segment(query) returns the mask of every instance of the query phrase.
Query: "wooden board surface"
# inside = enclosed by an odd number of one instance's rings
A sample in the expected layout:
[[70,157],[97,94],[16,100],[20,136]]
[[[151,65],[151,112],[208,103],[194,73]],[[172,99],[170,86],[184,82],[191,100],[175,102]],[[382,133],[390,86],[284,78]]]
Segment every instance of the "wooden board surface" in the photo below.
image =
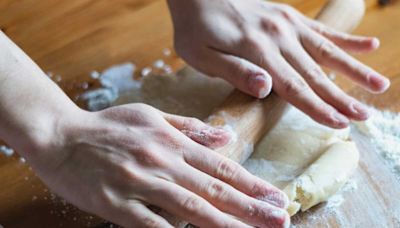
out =
[[[162,50],[167,47],[172,47],[172,28],[165,2],[161,0],[119,0],[115,1],[99,0],[95,1],[87,0],[54,1],[48,0],[1,0],[0,5],[0,28],[28,53],[43,69],[63,76],[60,85],[72,99],[83,90],[78,87],[82,81],[90,81],[89,72],[93,70],[101,70],[117,63],[132,61],[140,68],[149,65],[155,60],[163,57]],[[338,220],[337,213],[326,213],[322,206],[313,209],[313,213],[301,214],[293,218],[298,227],[337,227],[346,223],[354,227],[400,227],[399,221],[394,217],[399,211],[400,184],[380,157],[362,136],[354,135],[362,154],[360,166],[355,176],[358,186],[358,190],[344,194],[346,200],[338,210],[345,215],[343,220]],[[99,220],[76,209],[53,197],[26,164],[19,162],[17,154],[9,159],[0,154],[0,223],[6,227],[79,227],[94,226]],[[361,90],[340,76],[337,81],[349,93],[377,107],[400,112],[400,34],[400,2],[396,1],[390,6],[383,8],[375,6],[374,1],[368,1],[370,7],[365,19],[355,33],[379,36],[383,46],[375,53],[357,57],[392,79],[392,88],[383,95],[373,96]],[[311,16],[316,14],[325,1],[311,0],[307,1],[297,0],[284,0]],[[183,64],[174,54],[165,60],[176,69]]]

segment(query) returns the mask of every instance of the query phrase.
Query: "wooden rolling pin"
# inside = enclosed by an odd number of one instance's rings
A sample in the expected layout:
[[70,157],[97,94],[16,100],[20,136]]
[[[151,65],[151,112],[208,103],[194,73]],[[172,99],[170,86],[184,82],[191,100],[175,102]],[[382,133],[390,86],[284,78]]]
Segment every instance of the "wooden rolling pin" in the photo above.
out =
[[[265,134],[278,122],[288,104],[274,93],[270,94],[267,98],[260,100],[249,96],[235,89],[222,104],[206,121],[214,126],[228,126],[234,132],[235,136],[231,143],[217,150],[217,152],[237,162],[242,163],[250,156],[253,151],[253,147],[261,138]],[[350,32],[360,23],[365,11],[365,5],[364,0],[329,0],[318,15],[317,20],[340,31]],[[184,227],[188,224],[178,219],[164,212],[159,213],[176,227]]]

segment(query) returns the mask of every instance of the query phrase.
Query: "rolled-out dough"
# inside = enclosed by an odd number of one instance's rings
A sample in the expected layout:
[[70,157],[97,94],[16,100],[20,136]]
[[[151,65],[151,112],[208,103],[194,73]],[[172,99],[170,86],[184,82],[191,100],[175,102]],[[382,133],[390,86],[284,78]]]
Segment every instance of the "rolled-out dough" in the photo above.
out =
[[[315,205],[326,200],[338,190],[346,181],[357,166],[358,162],[358,151],[354,144],[349,139],[349,129],[337,130],[331,129],[316,123],[304,114],[295,108],[289,106],[289,109],[279,122],[257,145],[253,154],[243,165],[252,173],[262,178],[285,191],[292,203],[289,208],[289,212],[292,216],[299,210],[306,210]],[[143,78],[141,87],[126,93],[116,101],[115,105],[134,102],[143,102],[167,112],[204,119],[211,114],[212,110],[219,106],[231,91],[232,87],[222,80],[205,76],[188,67],[175,75],[153,75]]]
[[355,145],[353,142],[347,142],[335,142],[313,163],[299,176],[293,180],[290,184],[286,186],[283,190],[288,196],[291,202],[291,204],[288,209],[290,215],[297,213],[300,209],[304,211],[319,203],[324,201],[338,191],[346,182],[357,166],[359,154]]
[[290,107],[284,116],[276,126],[260,141],[251,157],[244,163],[244,167],[254,174],[273,184],[284,191],[292,202],[288,210],[291,216],[300,210],[304,211],[317,204],[325,201],[342,187],[356,168],[358,163],[359,153],[354,143],[350,141],[349,136],[350,131],[349,128],[339,130],[328,128],[317,123],[294,107]]

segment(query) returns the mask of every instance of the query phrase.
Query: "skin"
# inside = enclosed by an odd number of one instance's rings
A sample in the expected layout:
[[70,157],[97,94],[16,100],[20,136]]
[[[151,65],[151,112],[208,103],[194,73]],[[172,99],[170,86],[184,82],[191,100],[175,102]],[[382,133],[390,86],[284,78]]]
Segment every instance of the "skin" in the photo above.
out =
[[[38,175],[50,189],[81,209],[125,227],[171,227],[171,225],[147,206],[152,205],[166,210],[200,227],[287,227],[291,221],[285,209],[289,203],[286,195],[268,183],[252,175],[236,163],[216,153],[213,149],[224,145],[230,141],[230,134],[221,129],[213,128],[196,119],[167,114],[144,104],[132,104],[114,107],[97,112],[88,112],[79,108],[41,71],[39,67],[4,35],[0,32],[0,137],[24,156]],[[193,0],[183,1],[169,0],[169,4],[175,27],[175,41],[177,50],[186,61],[205,73],[223,78],[245,92],[260,98],[267,96],[271,89],[318,121],[333,127],[345,127],[349,119],[364,119],[368,117],[365,107],[353,98],[349,97],[326,78],[317,63],[322,64],[345,73],[357,83],[374,92],[382,92],[389,86],[388,81],[371,69],[358,62],[338,47],[355,51],[370,51],[378,47],[376,39],[350,36],[330,30],[317,23],[306,18],[287,6],[252,0]]]

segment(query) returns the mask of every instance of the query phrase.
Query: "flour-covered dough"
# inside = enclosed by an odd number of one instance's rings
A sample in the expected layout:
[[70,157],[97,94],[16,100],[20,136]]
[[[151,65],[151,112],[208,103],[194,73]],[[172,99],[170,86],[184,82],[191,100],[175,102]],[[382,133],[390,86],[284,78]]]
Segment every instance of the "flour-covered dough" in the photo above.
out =
[[357,166],[359,154],[355,145],[353,142],[340,141],[334,143],[311,165],[299,176],[293,180],[290,184],[286,186],[283,190],[288,196],[291,202],[291,203],[288,209],[290,215],[297,213],[300,209],[304,211],[319,203],[324,201],[338,191],[346,182]]
[[291,215],[297,213],[300,209],[304,211],[317,204],[325,201],[339,190],[348,179],[357,166],[359,155],[358,151],[354,143],[349,140],[349,128],[339,130],[328,128],[317,123],[293,107],[289,107],[289,109],[285,115],[280,121],[261,141],[256,148],[254,153],[243,165],[252,173],[268,181],[284,191],[292,202],[288,210]]

